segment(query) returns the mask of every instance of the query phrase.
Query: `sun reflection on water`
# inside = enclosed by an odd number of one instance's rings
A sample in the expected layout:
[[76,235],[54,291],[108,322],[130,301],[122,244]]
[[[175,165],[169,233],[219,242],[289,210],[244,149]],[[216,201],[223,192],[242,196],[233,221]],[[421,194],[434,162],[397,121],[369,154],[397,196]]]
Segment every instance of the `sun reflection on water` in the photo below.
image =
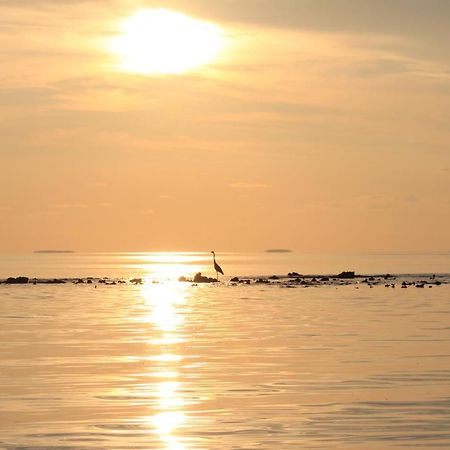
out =
[[139,253],[137,254],[131,254],[124,256],[127,268],[132,268],[136,270],[136,275],[144,278],[148,281],[176,281],[182,276],[186,276],[190,277],[197,272],[204,272],[210,267],[209,260],[209,255],[194,253]]
[[141,320],[146,322],[150,322],[159,330],[163,332],[163,338],[176,338],[178,334],[177,332],[182,324],[184,319],[183,315],[179,311],[178,307],[186,302],[186,286],[178,282],[166,282],[168,283],[150,284],[144,284],[141,290],[141,294],[147,307],[151,310],[149,316],[144,316]]
[[187,450],[186,444],[180,442],[180,441],[176,434],[177,429],[185,423],[186,419],[185,415],[181,412],[175,411],[166,411],[155,415],[151,417],[151,422],[159,435],[160,439],[166,446],[167,450]]
[[161,353],[149,358],[154,364],[149,375],[159,380],[154,385],[152,393],[156,401],[156,413],[143,419],[158,437],[167,450],[187,450],[187,446],[181,439],[179,435],[181,426],[185,426],[188,419],[183,409],[187,403],[182,394],[183,384],[179,379],[178,365],[184,358],[179,353],[178,345],[186,341],[187,337],[184,332],[185,318],[185,311],[188,305],[189,297],[189,286],[183,283],[176,282],[156,283],[145,283],[141,289],[141,297],[148,312],[141,317],[140,321],[150,324],[155,334],[148,342],[153,348],[159,347]]

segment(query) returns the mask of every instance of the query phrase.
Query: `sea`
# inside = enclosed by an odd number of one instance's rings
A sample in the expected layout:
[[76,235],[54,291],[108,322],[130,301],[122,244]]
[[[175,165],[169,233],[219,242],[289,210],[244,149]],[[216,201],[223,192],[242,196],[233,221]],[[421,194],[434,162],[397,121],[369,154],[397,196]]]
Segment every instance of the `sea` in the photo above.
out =
[[[0,284],[0,450],[116,450],[204,450],[347,449],[370,450],[399,449],[450,449],[450,253],[312,255],[293,253],[217,253],[216,257],[225,275],[219,274],[219,283],[178,282],[180,275],[189,279],[199,272],[208,277],[216,277],[210,252],[173,253],[71,253],[0,255],[0,280],[21,276],[29,277],[29,284]],[[289,283],[289,271],[308,277],[331,277],[343,271],[355,271],[360,278],[311,284]],[[65,284],[40,283],[52,279],[65,279]],[[234,276],[249,283],[231,282]],[[132,278],[141,278],[141,283],[129,283]]]

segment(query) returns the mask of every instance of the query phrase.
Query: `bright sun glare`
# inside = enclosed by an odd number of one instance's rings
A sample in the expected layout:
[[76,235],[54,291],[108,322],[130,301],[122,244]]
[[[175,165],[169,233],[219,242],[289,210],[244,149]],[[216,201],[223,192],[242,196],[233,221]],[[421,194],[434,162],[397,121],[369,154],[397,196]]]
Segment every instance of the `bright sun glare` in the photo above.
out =
[[112,51],[119,56],[121,70],[134,73],[162,75],[163,74],[180,74],[212,62],[225,46],[225,39],[219,27],[213,24],[195,19],[177,12],[164,9],[145,9],[137,12],[125,20],[120,26],[121,34],[112,39],[111,46]]

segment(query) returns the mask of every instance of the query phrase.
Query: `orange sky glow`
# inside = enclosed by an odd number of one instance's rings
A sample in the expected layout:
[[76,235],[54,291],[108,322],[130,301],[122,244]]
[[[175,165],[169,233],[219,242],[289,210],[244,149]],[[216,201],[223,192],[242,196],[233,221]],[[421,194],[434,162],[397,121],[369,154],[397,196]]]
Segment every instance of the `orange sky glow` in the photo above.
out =
[[338,1],[242,0],[238,1],[170,0],[165,2],[130,0],[27,0],[5,1],[0,4],[2,79],[0,90],[0,220],[0,252],[23,252],[44,248],[84,251],[261,250],[278,246],[304,252],[381,251],[448,251],[450,246],[450,3],[442,0],[381,2],[344,0]]

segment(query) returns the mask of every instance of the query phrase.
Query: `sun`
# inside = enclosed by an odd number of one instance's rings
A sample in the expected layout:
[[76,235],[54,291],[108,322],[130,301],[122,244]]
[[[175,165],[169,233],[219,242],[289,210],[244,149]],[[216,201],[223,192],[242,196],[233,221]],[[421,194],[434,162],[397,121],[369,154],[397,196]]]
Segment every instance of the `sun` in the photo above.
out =
[[163,9],[145,9],[137,12],[123,21],[120,26],[120,34],[111,40],[110,45],[112,52],[118,56],[120,69],[127,72],[152,75],[175,74],[180,74],[191,71],[214,61],[225,46],[225,38],[220,28],[212,23],[202,21],[174,11]]

